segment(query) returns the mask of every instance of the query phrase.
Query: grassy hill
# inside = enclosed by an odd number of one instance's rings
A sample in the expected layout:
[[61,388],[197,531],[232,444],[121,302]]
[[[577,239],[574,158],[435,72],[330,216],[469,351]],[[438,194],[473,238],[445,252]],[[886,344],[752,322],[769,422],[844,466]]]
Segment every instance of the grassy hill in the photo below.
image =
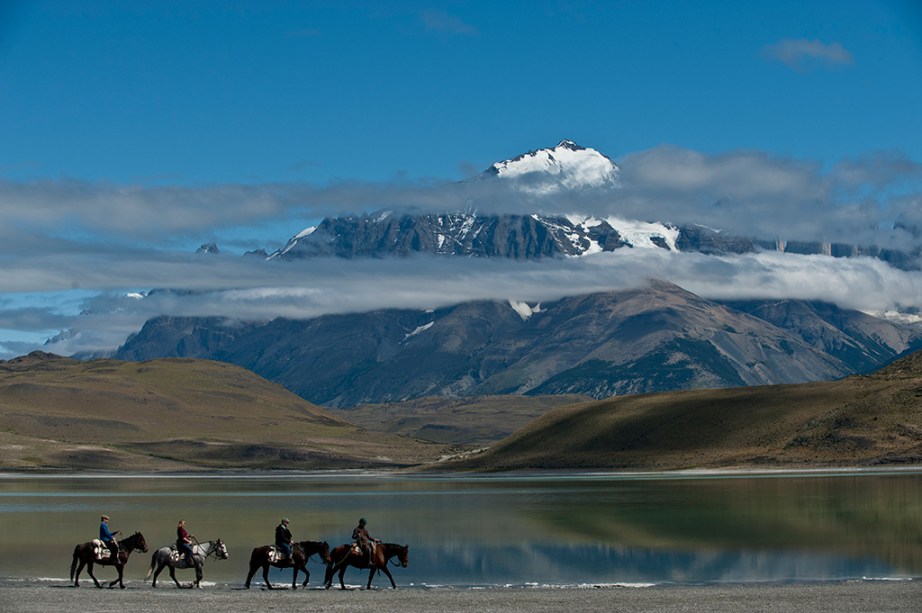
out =
[[587,469],[666,470],[711,467],[789,467],[862,466],[889,463],[922,464],[922,353],[913,354],[874,374],[830,382],[637,395],[576,404],[551,411],[484,452],[441,466],[458,470]]
[[388,467],[434,461],[444,452],[444,446],[431,444],[392,434],[372,433],[344,421],[244,369],[225,363],[203,360],[167,359],[136,363],[107,360],[81,361],[39,353],[0,363],[0,469],[198,470],[215,468],[290,469]]
[[[874,374],[834,382],[662,393],[580,402],[556,408],[551,400],[518,397],[512,405],[499,396],[460,401],[433,400],[363,407],[350,412],[326,411],[240,367],[206,360],[170,359],[136,362],[109,360],[80,361],[38,353],[0,363],[0,470],[55,469],[130,471],[237,469],[310,469],[435,466],[456,470],[595,469],[658,470],[731,467],[766,468],[922,464],[922,352],[909,356]],[[541,415],[487,450],[445,463],[437,459],[461,451],[457,443],[485,443],[504,428]],[[338,419],[340,414],[362,426]]]

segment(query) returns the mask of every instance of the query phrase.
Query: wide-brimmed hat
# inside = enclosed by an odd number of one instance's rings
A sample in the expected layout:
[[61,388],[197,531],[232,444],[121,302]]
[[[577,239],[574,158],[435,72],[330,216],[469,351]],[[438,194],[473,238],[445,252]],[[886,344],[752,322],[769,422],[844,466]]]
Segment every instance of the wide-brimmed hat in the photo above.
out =
[[283,518],[282,520],[281,518],[281,523],[285,523],[286,524],[290,523],[288,518]]
[[101,520],[109,520],[109,516],[104,514],[104,515],[101,516]]

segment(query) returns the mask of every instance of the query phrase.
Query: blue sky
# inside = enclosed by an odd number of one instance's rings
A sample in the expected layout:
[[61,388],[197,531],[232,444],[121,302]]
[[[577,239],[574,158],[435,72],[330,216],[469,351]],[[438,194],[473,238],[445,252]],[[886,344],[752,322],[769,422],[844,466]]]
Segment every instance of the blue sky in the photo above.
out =
[[[48,336],[73,325],[91,335],[79,312],[122,313],[118,322],[100,317],[97,339],[73,350],[108,346],[158,312],[205,315],[240,304],[223,293],[218,303],[133,312],[123,292],[154,287],[218,287],[221,283],[286,298],[260,315],[297,315],[289,301],[303,301],[318,285],[283,277],[271,288],[260,280],[278,273],[183,259],[198,245],[213,239],[230,254],[261,246],[271,250],[322,216],[433,199],[439,185],[472,177],[494,162],[568,138],[612,157],[629,176],[666,176],[690,169],[702,176],[699,197],[710,204],[745,183],[771,186],[774,201],[752,198],[745,217],[768,225],[780,216],[794,230],[812,231],[830,216],[867,227],[919,212],[922,138],[922,3],[910,0],[774,1],[447,2],[23,1],[0,2],[0,314],[0,358],[27,351]],[[862,278],[913,295],[919,282],[875,269]],[[637,198],[651,217],[675,195],[660,184],[638,191],[658,198]],[[408,298],[393,305],[423,304],[428,298],[414,294],[421,277],[407,274]],[[344,301],[353,309],[372,302],[357,293],[349,300],[323,300],[313,312]],[[367,270],[329,269],[328,279],[366,278]],[[847,295],[854,278],[839,270],[843,288],[822,288],[829,295]],[[822,202],[821,212],[799,218],[806,202]],[[788,292],[805,281],[793,275],[782,284]],[[459,271],[455,283],[487,272]],[[338,286],[324,290],[342,298],[348,291]]]
[[922,8],[914,1],[781,1],[439,2],[122,2],[6,1],[0,13],[0,134],[0,170],[7,179],[67,178],[147,185],[440,178],[462,179],[496,161],[569,138],[614,158],[668,143],[710,154],[749,149],[829,163],[879,150],[897,150],[922,159]]

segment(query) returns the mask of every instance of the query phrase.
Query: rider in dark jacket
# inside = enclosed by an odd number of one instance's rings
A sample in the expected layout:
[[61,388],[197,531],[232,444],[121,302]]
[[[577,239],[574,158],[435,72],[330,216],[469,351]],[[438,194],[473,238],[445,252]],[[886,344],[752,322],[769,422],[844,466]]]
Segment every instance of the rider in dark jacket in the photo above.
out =
[[276,528],[275,535],[275,544],[283,554],[285,558],[289,558],[291,555],[292,534],[288,526],[290,522],[287,518],[283,518],[280,523]]
[[378,541],[370,536],[366,528],[367,521],[363,516],[356,527],[353,531],[352,538],[359,546],[362,552],[364,552],[368,557],[368,563],[370,567],[373,561],[372,557],[374,549],[374,544]]

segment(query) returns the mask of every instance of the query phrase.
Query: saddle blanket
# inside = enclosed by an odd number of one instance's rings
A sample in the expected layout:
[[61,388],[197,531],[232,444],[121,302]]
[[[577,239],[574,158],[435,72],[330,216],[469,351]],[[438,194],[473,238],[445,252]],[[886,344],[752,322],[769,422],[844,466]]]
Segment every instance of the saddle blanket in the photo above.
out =
[[96,561],[102,561],[107,560],[111,557],[111,553],[107,546],[99,539],[92,540],[93,552]]
[[171,565],[177,568],[185,568],[189,567],[184,553],[180,552],[175,544],[169,545],[170,553],[170,559]]
[[269,563],[275,563],[283,559],[287,559],[287,556],[285,556],[281,549],[275,545],[270,545],[269,552]]

